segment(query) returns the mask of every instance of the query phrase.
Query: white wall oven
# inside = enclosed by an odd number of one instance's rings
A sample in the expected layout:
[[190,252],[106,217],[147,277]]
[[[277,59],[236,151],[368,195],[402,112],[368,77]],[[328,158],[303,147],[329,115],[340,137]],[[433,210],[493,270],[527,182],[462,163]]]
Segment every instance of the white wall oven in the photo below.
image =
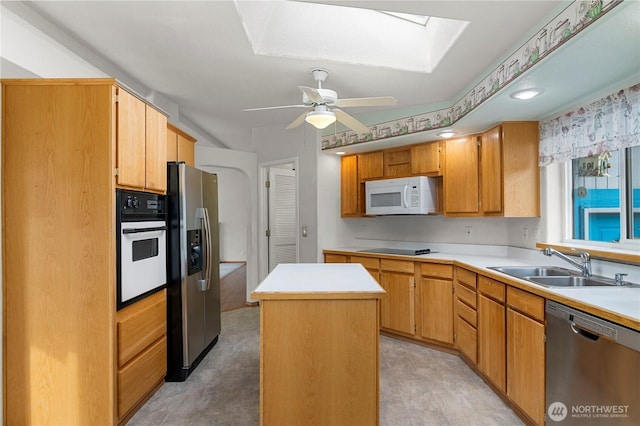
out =
[[167,236],[166,215],[166,203],[164,195],[128,190],[116,189],[116,208],[117,234],[116,239],[117,259],[117,309],[120,309],[166,287],[166,240]]

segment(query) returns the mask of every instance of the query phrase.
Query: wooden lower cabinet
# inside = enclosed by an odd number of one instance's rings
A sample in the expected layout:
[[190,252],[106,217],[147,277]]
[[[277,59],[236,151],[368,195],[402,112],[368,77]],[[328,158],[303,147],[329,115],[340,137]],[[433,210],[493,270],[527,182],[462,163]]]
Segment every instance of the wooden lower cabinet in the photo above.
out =
[[451,265],[426,263],[420,263],[419,298],[419,334],[423,338],[453,345],[454,325],[453,284],[452,280],[453,274],[453,269]]
[[477,364],[478,356],[478,352],[477,343],[478,339],[477,324],[477,315],[476,274],[460,267],[455,267],[454,272],[455,298],[455,345],[464,357],[466,357],[473,365]]
[[324,257],[324,263],[348,263],[348,256],[344,255],[334,254],[325,254]]
[[544,314],[544,299],[520,290],[508,287],[507,299],[507,396],[538,425],[544,424],[545,410],[545,337]]
[[478,366],[481,372],[502,392],[506,392],[506,336],[505,309],[504,305],[480,293],[478,297]]
[[416,330],[415,321],[415,289],[414,262],[397,260],[381,259],[381,265],[380,284],[387,293],[385,297],[381,300],[381,327],[390,331],[400,332],[405,334],[414,335]]
[[164,380],[167,366],[166,331],[166,294],[164,290],[154,294],[119,311],[117,315],[117,342],[118,352],[117,395],[117,412],[120,423],[132,414],[132,409],[142,404]]

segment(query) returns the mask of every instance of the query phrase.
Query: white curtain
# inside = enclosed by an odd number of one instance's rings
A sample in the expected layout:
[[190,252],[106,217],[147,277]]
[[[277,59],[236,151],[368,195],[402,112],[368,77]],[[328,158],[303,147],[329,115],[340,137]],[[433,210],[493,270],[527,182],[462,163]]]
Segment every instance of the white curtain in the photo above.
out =
[[566,113],[540,123],[539,166],[545,166],[552,163],[568,161],[572,159],[591,156],[632,146],[640,145],[640,82],[632,86],[585,105],[577,107]]

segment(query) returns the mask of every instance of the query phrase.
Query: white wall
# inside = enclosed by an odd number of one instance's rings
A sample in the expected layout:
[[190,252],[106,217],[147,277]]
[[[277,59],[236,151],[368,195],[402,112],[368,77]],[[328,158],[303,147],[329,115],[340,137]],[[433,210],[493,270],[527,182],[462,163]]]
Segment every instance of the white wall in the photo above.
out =
[[[258,273],[258,177],[257,155],[253,153],[221,149],[196,144],[195,151],[195,164],[197,168],[214,173],[220,169],[236,171],[226,177],[242,174],[244,178],[237,181],[222,181],[219,186],[224,185],[223,192],[227,194],[237,193],[245,200],[247,208],[242,223],[234,221],[233,227],[230,222],[228,227],[221,227],[221,241],[234,237],[234,226],[246,228],[244,245],[246,249],[247,275],[247,286],[246,301],[252,301],[250,294],[259,284]],[[226,204],[220,203],[219,210],[220,216],[224,218],[234,214],[233,209],[234,204]]]
[[[207,170],[218,175],[219,224],[220,228],[220,261],[247,261],[247,255],[249,214],[251,206],[249,197],[243,195],[249,193],[250,183],[248,174],[244,171],[226,167],[211,167]],[[206,160],[198,157],[198,163]]]
[[[317,199],[316,194],[318,185],[317,166],[317,160],[319,141],[319,133],[310,126],[306,124],[291,130],[287,130],[281,125],[253,129],[252,137],[253,149],[257,154],[258,164],[271,163],[281,160],[286,163],[293,158],[297,158],[298,162],[297,172],[299,197],[299,236],[300,262],[317,262],[318,223],[317,218]],[[305,225],[308,230],[307,237],[302,237],[300,229]],[[267,270],[261,267],[261,271]]]

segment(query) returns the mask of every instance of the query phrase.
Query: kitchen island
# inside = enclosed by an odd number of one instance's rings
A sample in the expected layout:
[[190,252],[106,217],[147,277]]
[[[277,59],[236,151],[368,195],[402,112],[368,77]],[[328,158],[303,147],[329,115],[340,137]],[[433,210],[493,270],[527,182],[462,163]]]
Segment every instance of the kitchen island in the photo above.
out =
[[360,424],[374,425],[379,423],[379,299],[386,293],[360,264],[282,264],[277,266],[253,292],[252,297],[260,300],[260,413],[261,425]]

